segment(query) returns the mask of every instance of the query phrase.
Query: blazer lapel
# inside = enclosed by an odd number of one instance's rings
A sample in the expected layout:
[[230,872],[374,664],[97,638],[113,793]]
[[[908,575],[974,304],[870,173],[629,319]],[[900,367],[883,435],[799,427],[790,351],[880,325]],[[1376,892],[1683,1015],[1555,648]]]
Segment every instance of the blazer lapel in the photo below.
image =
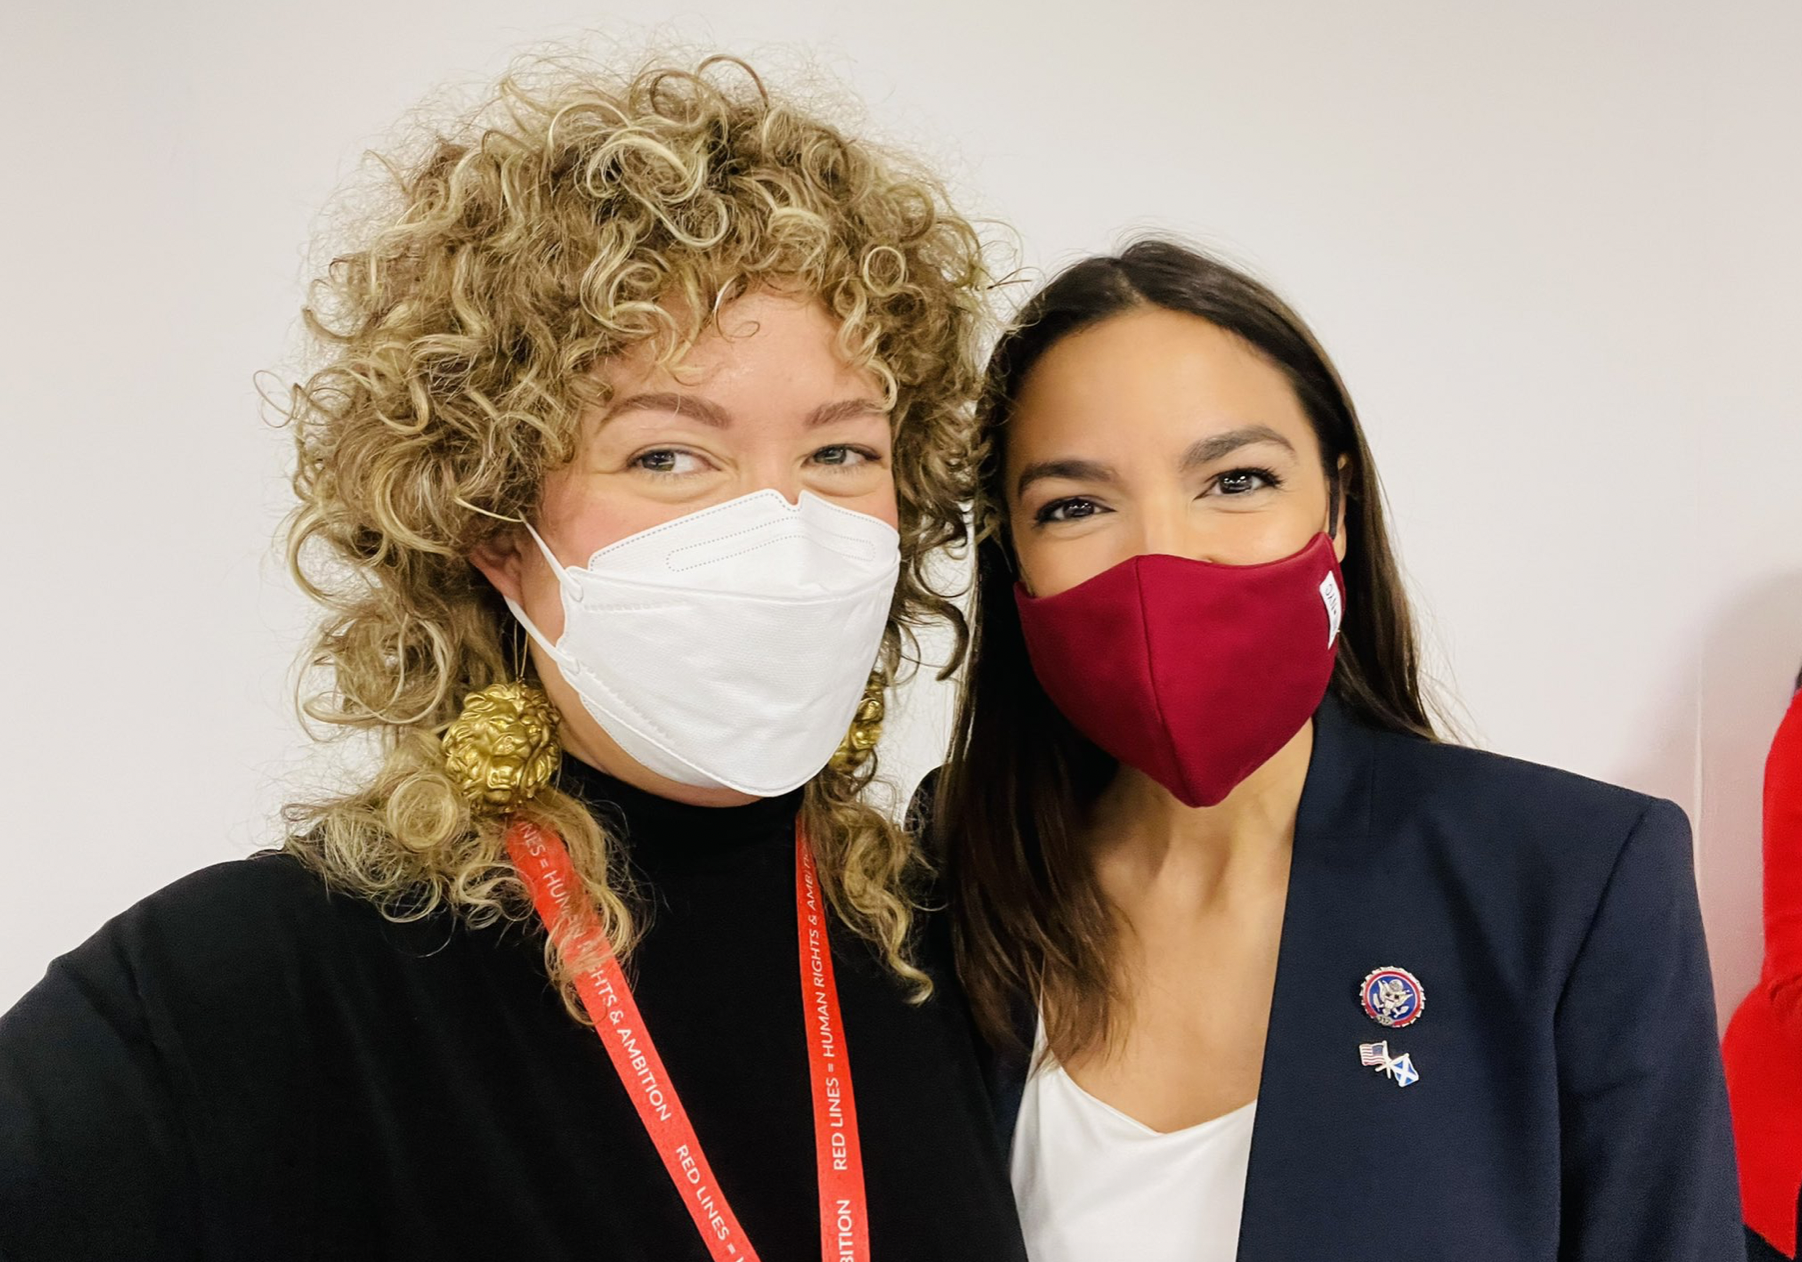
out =
[[1392,1058],[1408,1051],[1410,1030],[1385,1030],[1366,1017],[1357,998],[1362,977],[1378,967],[1410,965],[1410,960],[1383,958],[1394,926],[1406,924],[1405,910],[1390,906],[1394,892],[1385,873],[1386,829],[1373,829],[1375,737],[1330,696],[1316,715],[1314,748],[1296,823],[1290,878],[1248,1172],[1238,1257],[1263,1262],[1342,1255],[1348,1225],[1370,1220],[1371,1156],[1380,1152],[1393,1168],[1379,1179],[1402,1179],[1406,1154],[1389,1146],[1432,1093],[1400,1089],[1392,1077],[1360,1061],[1360,1044],[1387,1042]]

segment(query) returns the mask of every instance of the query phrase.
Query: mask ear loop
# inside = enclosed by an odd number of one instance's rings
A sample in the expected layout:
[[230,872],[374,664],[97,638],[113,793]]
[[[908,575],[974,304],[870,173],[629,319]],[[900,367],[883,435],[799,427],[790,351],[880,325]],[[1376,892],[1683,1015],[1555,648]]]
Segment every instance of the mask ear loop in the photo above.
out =
[[[453,502],[470,511],[510,525],[524,526],[531,534],[561,580],[561,567],[526,518],[498,513],[475,504],[458,495],[453,497]],[[527,658],[524,639],[519,633],[520,626],[527,626],[527,621],[511,600],[503,595],[503,599],[518,620],[513,633],[508,637],[511,643],[514,679],[524,682]],[[534,634],[534,638],[543,639]]]
[[[530,522],[522,520],[520,523],[530,535],[553,573],[556,577],[560,586],[567,590],[574,586],[574,581],[568,577],[567,568],[555,555]],[[580,595],[579,588],[574,594]]]
[[[484,509],[458,497],[455,502],[468,509],[510,524],[523,526],[530,535],[564,591],[580,598],[580,588],[527,518],[507,516]],[[547,637],[543,635],[517,602],[503,594],[503,600],[519,624],[530,638],[535,641],[562,667],[566,662],[566,656]],[[523,643],[519,648],[521,664],[516,672],[516,678],[523,678]]]
[[[505,603],[529,636],[561,666],[568,666],[568,655],[562,651],[541,632],[519,604],[510,597],[503,596]],[[580,599],[580,586],[569,576],[567,568],[555,555],[529,521],[520,522],[529,533],[552,570],[565,593]]]

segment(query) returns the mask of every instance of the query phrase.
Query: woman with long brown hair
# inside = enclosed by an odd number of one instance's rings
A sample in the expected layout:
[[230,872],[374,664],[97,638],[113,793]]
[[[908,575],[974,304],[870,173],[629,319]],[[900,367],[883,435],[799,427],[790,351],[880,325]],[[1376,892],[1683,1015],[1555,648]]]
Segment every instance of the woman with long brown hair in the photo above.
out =
[[1034,1262],[1292,1260],[1370,1256],[1401,1262],[1726,1258],[1740,1247],[1729,1132],[1686,820],[1672,803],[1440,741],[1420,685],[1412,620],[1385,526],[1375,464],[1342,381],[1302,321],[1267,288],[1207,255],[1156,239],[1071,266],[1031,299],[993,354],[982,425],[973,654],[951,759],[939,781],[933,823],[950,872],[960,971],[995,1053],[991,1079]]
[[297,505],[289,538],[298,581],[326,607],[312,651],[315,720],[372,738],[373,765],[338,791],[296,804],[282,849],[198,872],[129,909],[64,958],[0,1023],[0,1253],[10,1262],[74,1259],[642,1259],[901,1262],[1023,1256],[967,1022],[940,939],[918,932],[919,869],[910,839],[865,798],[874,725],[911,625],[956,611],[924,578],[931,549],[962,534],[968,423],[988,279],[979,241],[928,173],[769,93],[744,64],[721,59],[625,73],[560,58],[503,81],[484,109],[386,160],[395,180],[365,236],[335,259],[307,311],[317,368],[293,390]]

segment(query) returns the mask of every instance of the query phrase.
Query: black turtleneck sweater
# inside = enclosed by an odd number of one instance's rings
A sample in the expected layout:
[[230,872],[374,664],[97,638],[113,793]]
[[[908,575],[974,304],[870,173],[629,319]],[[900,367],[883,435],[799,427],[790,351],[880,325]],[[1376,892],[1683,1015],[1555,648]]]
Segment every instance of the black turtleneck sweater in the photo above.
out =
[[[538,925],[470,930],[444,915],[398,925],[361,900],[331,891],[292,858],[276,853],[208,868],[142,901],[64,958],[0,1022],[0,1260],[80,1259],[447,1259],[707,1260],[707,1253],[593,1030],[572,1020],[544,974]],[[724,810],[684,806],[642,793],[566,757],[561,784],[626,828],[625,846],[652,903],[650,931],[630,963],[637,1001],[721,1184],[763,1262],[805,1262],[820,1255],[814,1144],[795,926],[793,828],[799,794]],[[864,1149],[873,1257],[878,1262],[1023,1260],[1005,1168],[942,934],[925,933],[922,962],[939,986],[935,999],[914,1007],[864,942],[835,924],[832,941]]]

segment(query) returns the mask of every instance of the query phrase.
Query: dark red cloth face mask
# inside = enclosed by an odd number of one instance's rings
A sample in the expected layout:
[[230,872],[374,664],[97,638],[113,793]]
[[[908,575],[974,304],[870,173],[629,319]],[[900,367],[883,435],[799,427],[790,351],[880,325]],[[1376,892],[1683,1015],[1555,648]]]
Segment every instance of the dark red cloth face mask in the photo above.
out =
[[1045,692],[1074,726],[1108,754],[1154,778],[1189,807],[1215,805],[1297,734],[1319,706],[1331,678],[1343,604],[1343,582],[1330,536],[1322,531],[1298,553],[1260,565],[1230,566],[1163,554],[1138,555],[1064,592],[1037,599],[1016,584],[1015,597],[1032,666]]

